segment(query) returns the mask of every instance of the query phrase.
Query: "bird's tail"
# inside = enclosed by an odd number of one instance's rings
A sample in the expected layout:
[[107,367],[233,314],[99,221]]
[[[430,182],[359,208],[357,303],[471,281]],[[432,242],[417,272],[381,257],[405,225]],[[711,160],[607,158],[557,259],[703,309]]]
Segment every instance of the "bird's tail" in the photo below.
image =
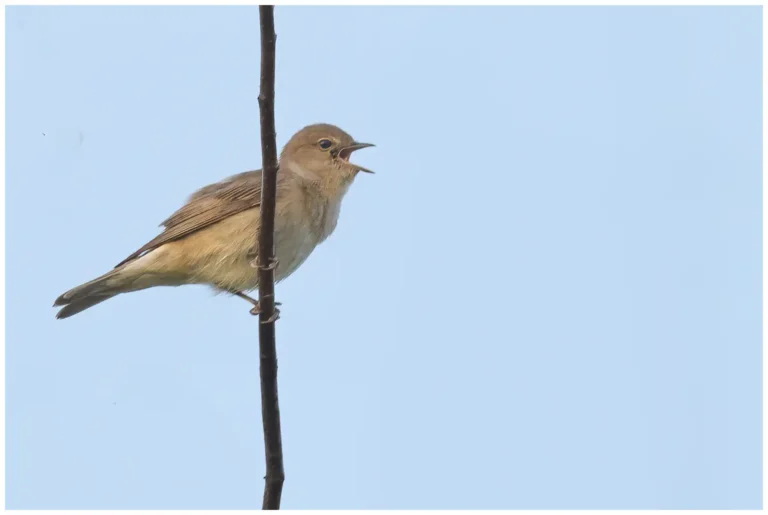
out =
[[59,296],[54,303],[54,306],[64,306],[56,315],[57,319],[67,318],[106,300],[120,293],[130,291],[130,274],[126,272],[125,267],[120,267],[105,274],[93,280],[76,287]]

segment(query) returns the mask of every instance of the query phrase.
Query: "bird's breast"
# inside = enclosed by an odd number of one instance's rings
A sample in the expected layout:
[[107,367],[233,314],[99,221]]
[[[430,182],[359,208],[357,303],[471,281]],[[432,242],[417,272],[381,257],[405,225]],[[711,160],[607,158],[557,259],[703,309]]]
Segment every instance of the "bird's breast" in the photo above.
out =
[[341,203],[349,185],[345,184],[337,194],[324,204],[321,218],[318,225],[318,233],[319,241],[323,241],[329,237],[335,229],[337,224],[341,208]]
[[307,258],[312,252],[318,243],[318,241],[309,225],[305,223],[294,223],[292,224],[285,224],[276,231],[276,238],[275,247],[278,264],[276,271],[276,280],[281,280],[287,277],[295,271]]
[[294,189],[294,196],[279,209],[276,221],[276,253],[279,264],[276,273],[276,279],[281,280],[293,273],[308,257],[319,243],[328,238],[335,228],[339,217],[342,200],[349,186],[349,182],[338,186],[332,191]]

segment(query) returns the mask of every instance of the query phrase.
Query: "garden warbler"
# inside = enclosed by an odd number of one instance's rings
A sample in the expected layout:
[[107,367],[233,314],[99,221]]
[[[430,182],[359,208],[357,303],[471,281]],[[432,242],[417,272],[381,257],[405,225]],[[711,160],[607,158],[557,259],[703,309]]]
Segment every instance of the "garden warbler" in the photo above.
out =
[[[249,301],[258,309],[258,302],[243,292],[258,288],[257,247],[257,232],[260,225],[261,169],[242,173],[203,188],[192,195],[187,203],[163,223],[165,231],[129,256],[111,271],[64,293],[55,301],[54,306],[63,306],[57,313],[57,318],[67,318],[119,294],[159,286],[178,286],[188,284],[209,284],[217,290],[237,295]],[[349,161],[351,152],[374,145],[358,142],[338,127],[327,124],[315,124],[303,128],[290,139],[281,152],[277,177],[276,218],[275,222],[276,282],[286,278],[304,262],[318,244],[326,239],[335,229],[343,197],[359,171],[374,173]]]

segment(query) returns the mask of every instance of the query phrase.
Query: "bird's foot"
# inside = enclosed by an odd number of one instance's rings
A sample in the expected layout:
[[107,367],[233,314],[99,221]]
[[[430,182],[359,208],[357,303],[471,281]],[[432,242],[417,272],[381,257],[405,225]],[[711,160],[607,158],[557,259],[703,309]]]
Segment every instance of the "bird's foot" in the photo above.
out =
[[[259,301],[239,291],[232,291],[231,293],[245,300],[253,305],[249,312],[252,315],[257,316],[261,314],[261,307]],[[279,310],[275,306],[274,314],[267,320],[263,322],[264,324],[273,322],[279,319]],[[283,304],[279,302],[275,302],[274,305],[279,306]]]
[[[257,316],[261,314],[261,309],[260,305],[258,301],[256,301],[256,303],[253,308],[249,311],[251,315]],[[275,306],[279,306],[283,304],[279,302],[275,302]],[[274,312],[279,313],[279,311],[276,307]],[[270,321],[275,321],[270,319],[271,320],[264,322],[267,323]],[[279,319],[279,314],[278,317]]]
[[[275,257],[271,258],[267,266],[262,268],[265,270],[274,270],[278,266],[279,262]],[[260,266],[258,262],[258,258],[254,258],[254,259],[250,261],[250,266],[253,268],[260,268]]]
[[276,321],[280,318],[280,311],[277,307],[276,309],[275,307],[274,312],[270,318],[266,320],[261,322],[261,324],[267,324],[272,323]]
[[[276,321],[280,318],[280,310],[275,307],[274,312],[270,318],[266,320],[261,322],[263,324],[267,324],[272,323]],[[256,305],[250,310],[250,314],[257,316],[261,314],[260,306]],[[276,306],[281,304],[279,303],[275,303]]]

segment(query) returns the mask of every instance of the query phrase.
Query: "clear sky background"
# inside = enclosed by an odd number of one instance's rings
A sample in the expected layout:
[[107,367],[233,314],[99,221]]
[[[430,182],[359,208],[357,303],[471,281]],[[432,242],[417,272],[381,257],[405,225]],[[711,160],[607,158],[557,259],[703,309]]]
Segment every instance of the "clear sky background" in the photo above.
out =
[[[277,327],[285,467],[284,508],[760,508],[761,500],[761,8],[300,8],[278,7],[277,104],[278,146],[306,123],[331,122],[378,147],[358,153],[358,161],[379,173],[358,177],[343,206],[337,231],[277,291],[283,310]],[[66,321],[56,321],[51,304],[61,292],[103,273],[158,233],[157,225],[197,188],[260,165],[258,106],[259,37],[257,8],[10,8],[7,12],[7,497],[8,508],[255,508],[260,506],[264,471],[259,395],[257,325],[242,299],[214,296],[206,286],[157,289],[121,296]]]

